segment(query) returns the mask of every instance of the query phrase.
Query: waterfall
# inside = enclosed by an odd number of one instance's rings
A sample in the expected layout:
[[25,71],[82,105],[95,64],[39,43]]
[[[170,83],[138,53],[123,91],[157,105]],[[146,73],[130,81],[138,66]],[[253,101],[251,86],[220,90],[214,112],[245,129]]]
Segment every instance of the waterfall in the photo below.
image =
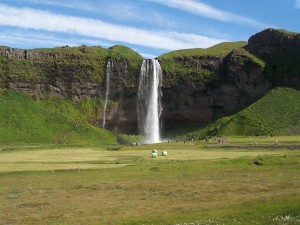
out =
[[105,100],[103,114],[104,114],[103,117],[103,122],[102,127],[105,128],[106,118],[106,112],[107,106],[109,95],[110,83],[110,79],[111,73],[113,70],[113,62],[110,58],[107,63],[106,70],[106,87]]
[[162,73],[160,65],[158,61],[154,59],[150,60],[144,60],[142,64],[141,69],[139,81],[138,100],[138,119],[139,129],[140,133],[143,137],[141,141],[143,143],[151,144],[160,142],[160,117],[162,109],[161,104],[161,89]]

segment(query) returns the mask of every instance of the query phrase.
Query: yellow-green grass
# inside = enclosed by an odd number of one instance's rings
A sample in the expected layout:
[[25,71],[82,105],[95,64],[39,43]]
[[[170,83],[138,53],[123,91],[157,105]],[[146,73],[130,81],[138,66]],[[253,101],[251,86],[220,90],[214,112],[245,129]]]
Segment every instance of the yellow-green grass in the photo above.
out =
[[80,172],[81,170],[92,169],[105,169],[116,168],[126,166],[126,164],[101,164],[81,163],[58,163],[60,164],[54,163],[40,163],[36,162],[34,163],[5,163],[5,165],[0,165],[0,168],[1,172],[10,172],[15,171],[13,172],[20,171],[47,171],[51,170],[53,174],[55,174],[57,170],[74,170]]
[[[261,138],[262,145],[254,145],[249,142],[248,138],[228,137],[226,144],[219,144],[213,140],[208,143],[203,141],[187,143],[180,142],[164,143],[152,145],[143,145],[135,147],[124,147],[117,151],[109,151],[103,148],[84,148],[80,147],[68,148],[50,146],[19,146],[15,148],[4,146],[0,147],[0,224],[73,224],[187,224],[191,225],[202,224],[223,224],[227,225],[252,224],[297,225],[300,221],[300,189],[300,153],[296,142],[299,137],[278,137],[278,143],[276,148],[271,137]],[[168,156],[155,158],[149,156],[154,147],[159,153],[163,150],[168,150]],[[33,169],[18,171],[13,169],[5,171],[5,166],[17,167],[29,164]],[[41,166],[58,166],[47,171],[41,171]],[[255,165],[252,159],[260,159],[264,165]],[[283,141],[290,141],[296,144],[289,144],[291,151]],[[99,168],[87,168],[94,165]]]
[[[138,162],[149,163],[153,163],[151,156],[152,149],[158,149],[158,157],[154,160],[159,161],[186,160],[204,160],[227,159],[232,159],[244,157],[253,158],[260,156],[271,155],[279,156],[286,155],[294,155],[298,153],[291,149],[295,145],[300,144],[300,136],[295,136],[285,137],[230,137],[226,138],[226,143],[220,144],[213,137],[209,142],[201,141],[194,141],[178,142],[162,143],[150,145],[141,145],[134,147],[124,147],[120,150],[116,151],[109,151],[101,147],[64,147],[52,145],[22,146],[13,147],[11,146],[0,146],[0,172],[16,171],[49,170],[89,169],[96,169],[118,167],[128,165],[133,165]],[[168,157],[161,156],[162,151],[168,151]],[[278,150],[273,151],[274,147]]]

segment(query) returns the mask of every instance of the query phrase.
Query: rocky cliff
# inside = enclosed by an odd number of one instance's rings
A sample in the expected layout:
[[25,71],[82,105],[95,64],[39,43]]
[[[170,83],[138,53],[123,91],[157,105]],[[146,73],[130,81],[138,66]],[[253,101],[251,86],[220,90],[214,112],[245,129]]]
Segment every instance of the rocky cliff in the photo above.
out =
[[300,69],[299,64],[300,60],[299,39],[299,34],[292,33],[280,30],[268,29],[250,37],[248,43],[243,42],[233,43],[222,43],[207,49],[200,49],[182,50],[169,53],[159,57],[163,70],[164,77],[163,120],[167,128],[189,123],[200,127],[224,116],[233,114],[248,106],[263,96],[269,90],[277,86],[289,86],[300,90]]
[[[222,43],[207,49],[193,49],[176,51],[157,57],[163,70],[163,112],[162,117],[164,129],[168,129],[187,124],[203,126],[218,118],[237,112],[254,102],[261,97],[269,90],[277,86],[289,86],[300,89],[300,49],[299,34],[279,30],[267,29],[251,37],[248,42]],[[107,60],[111,58],[114,65],[111,77],[111,85],[107,121],[108,128],[134,133],[137,128],[136,101],[139,73],[142,57],[133,51],[123,46],[114,46],[108,49],[87,46],[73,47],[65,47],[50,49],[23,50],[4,47],[0,47],[0,87],[27,93],[36,97],[49,94],[71,99],[76,103],[90,99],[103,100],[105,93],[105,73]],[[100,124],[101,117],[91,118],[91,122]]]
[[132,129],[136,128],[136,112],[135,105],[131,102],[136,102],[135,97],[140,67],[143,58],[138,54],[129,48],[122,46],[114,46],[108,49],[97,47],[89,47],[85,46],[75,47],[64,46],[59,48],[47,49],[24,50],[5,47],[0,47],[0,88],[8,89],[28,94],[36,98],[39,98],[46,94],[71,99],[77,104],[93,99],[97,101],[93,109],[96,112],[86,112],[92,115],[100,114],[89,119],[91,123],[99,124],[103,114],[98,112],[102,110],[102,103],[105,96],[106,66],[108,59],[112,59],[114,66],[111,76],[110,99],[108,119],[108,125],[111,129],[122,125],[125,120],[128,124],[134,124]]

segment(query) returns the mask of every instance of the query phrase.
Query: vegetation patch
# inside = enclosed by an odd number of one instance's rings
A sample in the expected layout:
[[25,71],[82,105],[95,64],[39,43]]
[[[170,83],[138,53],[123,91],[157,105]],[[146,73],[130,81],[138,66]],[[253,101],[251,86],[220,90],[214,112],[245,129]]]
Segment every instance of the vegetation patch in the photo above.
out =
[[203,138],[207,136],[225,135],[226,136],[235,136],[239,135],[244,136],[255,136],[268,135],[272,136],[279,135],[300,135],[300,91],[289,88],[277,88],[267,93],[265,96],[245,109],[234,115],[222,118],[202,129],[197,132],[189,133],[189,136],[193,136],[199,138]]
[[113,143],[117,142],[115,136],[108,131],[93,126],[87,123],[87,119],[73,104],[70,100],[44,96],[44,98],[37,100],[32,99],[30,96],[14,92],[8,91],[8,92],[0,96],[0,143],[4,144],[21,143],[44,143],[67,144],[85,144],[92,145]]

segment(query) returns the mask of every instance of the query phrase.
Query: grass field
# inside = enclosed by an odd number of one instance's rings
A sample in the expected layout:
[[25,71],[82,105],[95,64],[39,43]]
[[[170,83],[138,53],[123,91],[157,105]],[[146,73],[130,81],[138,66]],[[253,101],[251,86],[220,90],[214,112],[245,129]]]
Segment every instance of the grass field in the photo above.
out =
[[[219,224],[261,224],[289,225],[300,224],[300,136],[290,136],[288,137],[228,137],[226,143],[220,144],[213,139],[209,142],[175,142],[122,148],[118,151],[108,150],[104,147],[62,146],[51,145],[11,146],[0,146],[0,224],[56,224],[170,224],[174,225]],[[159,158],[150,158],[152,148],[158,149]],[[168,156],[160,156],[161,150],[167,150]],[[259,166],[253,162],[259,162]]]

